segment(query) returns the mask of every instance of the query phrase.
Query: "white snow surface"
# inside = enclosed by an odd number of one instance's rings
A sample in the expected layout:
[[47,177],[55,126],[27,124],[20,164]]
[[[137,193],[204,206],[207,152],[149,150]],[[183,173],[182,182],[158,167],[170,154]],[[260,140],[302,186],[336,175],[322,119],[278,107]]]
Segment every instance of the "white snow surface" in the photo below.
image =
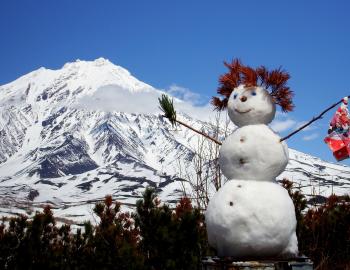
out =
[[271,96],[268,91],[261,87],[252,87],[246,88],[243,84],[233,90],[229,98],[227,107],[229,116],[232,122],[239,127],[247,125],[258,124],[268,124],[274,119],[276,110],[276,106],[273,101]]
[[228,256],[241,259],[246,258],[291,257],[296,256],[298,251],[297,244],[297,240],[295,232],[296,226],[296,221],[293,203],[286,190],[277,184],[265,181],[250,181],[235,179],[227,182],[211,199],[206,212],[206,223],[208,234],[208,238],[210,245],[217,249],[219,256]]
[[225,140],[222,145],[220,150],[219,161],[220,167],[224,175],[229,179],[241,179],[252,180],[271,181],[275,182],[277,176],[283,172],[288,163],[288,147],[284,142],[280,143],[280,137],[273,132],[268,126],[262,124],[260,125],[249,125],[238,128],[230,135]]
[[[135,202],[140,199],[146,186],[150,186],[156,188],[161,200],[174,205],[183,194],[182,188],[189,189],[188,178],[178,170],[180,164],[189,174],[196,177],[193,159],[200,136],[183,127],[172,127],[167,120],[160,117],[161,112],[157,108],[157,97],[164,92],[138,80],[125,69],[102,58],[92,61],[77,61],[65,64],[61,69],[53,70],[41,68],[0,87],[0,215],[32,214],[47,204],[51,205],[57,217],[78,222],[88,219],[95,220],[92,209],[94,204],[108,194],[123,203],[123,209],[133,210]],[[290,149],[289,154],[290,158],[287,168],[277,179],[289,178],[310,198],[320,199],[333,193],[341,195],[349,193],[350,181],[350,168],[342,165],[325,162],[315,157]],[[211,134],[215,128],[207,119],[214,116],[209,106],[198,107],[174,98],[174,102],[180,119],[197,129],[202,129]],[[214,186],[209,186],[209,197],[215,193]],[[222,132],[218,139],[225,140]]]

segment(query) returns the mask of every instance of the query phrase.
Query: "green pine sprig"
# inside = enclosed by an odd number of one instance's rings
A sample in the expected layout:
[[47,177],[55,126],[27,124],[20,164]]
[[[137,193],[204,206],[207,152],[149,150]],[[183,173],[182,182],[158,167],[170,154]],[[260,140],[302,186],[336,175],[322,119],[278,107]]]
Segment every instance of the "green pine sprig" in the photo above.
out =
[[159,107],[163,112],[165,117],[168,118],[172,125],[172,126],[176,126],[176,112],[174,108],[173,101],[173,99],[170,99],[167,95],[163,94],[162,95],[159,99],[158,97],[159,105],[160,105]]

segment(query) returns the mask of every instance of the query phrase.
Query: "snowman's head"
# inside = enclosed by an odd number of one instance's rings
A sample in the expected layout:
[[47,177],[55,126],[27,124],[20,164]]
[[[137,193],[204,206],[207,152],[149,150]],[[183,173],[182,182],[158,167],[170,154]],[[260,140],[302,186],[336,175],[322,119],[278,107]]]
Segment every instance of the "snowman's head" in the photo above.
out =
[[267,124],[271,122],[275,116],[276,106],[273,101],[272,97],[267,90],[261,87],[245,87],[244,85],[240,85],[240,86],[234,89],[229,97],[227,107],[229,116],[232,122],[236,125],[240,127],[245,125],[256,124]]
[[280,69],[282,68],[269,71],[263,66],[254,69],[248,66],[243,65],[237,58],[230,63],[224,63],[229,70],[219,78],[220,86],[217,92],[225,98],[213,97],[212,102],[216,109],[221,110],[228,108],[228,112],[231,119],[236,125],[240,126],[252,124],[267,124],[271,122],[274,117],[276,108],[275,104],[279,105],[284,112],[292,111],[294,106],[292,102],[292,92],[286,83],[290,77],[288,73]]

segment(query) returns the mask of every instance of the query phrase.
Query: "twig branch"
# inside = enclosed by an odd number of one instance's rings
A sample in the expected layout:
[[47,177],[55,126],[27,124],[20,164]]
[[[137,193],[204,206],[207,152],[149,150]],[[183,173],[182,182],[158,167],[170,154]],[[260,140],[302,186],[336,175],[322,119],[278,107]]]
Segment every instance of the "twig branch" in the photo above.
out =
[[176,119],[175,121],[180,124],[203,136],[206,137],[206,138],[211,140],[217,144],[222,145],[222,142],[219,141],[205,133],[195,129],[185,123],[181,121]]
[[[281,142],[288,139],[292,136],[294,135],[314,122],[319,119],[321,119],[324,114],[338,105],[344,100],[342,99],[336,103],[332,105],[326,109],[320,114],[318,116],[314,117],[308,122],[299,128],[288,135],[282,138],[280,141]],[[350,98],[350,96],[347,97]]]
[[205,133],[195,129],[192,127],[181,121],[176,119],[176,112],[173,105],[173,100],[170,100],[170,98],[164,94],[162,94],[161,98],[158,98],[159,103],[160,107],[159,107],[164,113],[163,117],[167,117],[173,126],[176,123],[180,124],[191,130],[207,138],[220,145],[222,144],[221,142],[212,137]]
[[[222,145],[222,142],[219,141],[205,133],[193,128],[194,127],[192,127],[181,121],[176,119],[174,119],[172,120],[181,125],[182,125],[187,128],[207,138],[208,139],[212,140],[214,142],[219,145]],[[164,115],[161,116],[166,118],[168,118]]]

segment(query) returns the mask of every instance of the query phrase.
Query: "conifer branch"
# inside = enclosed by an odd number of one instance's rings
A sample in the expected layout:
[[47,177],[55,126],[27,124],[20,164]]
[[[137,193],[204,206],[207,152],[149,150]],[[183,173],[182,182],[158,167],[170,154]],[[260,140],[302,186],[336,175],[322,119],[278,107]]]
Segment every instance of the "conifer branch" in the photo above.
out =
[[176,112],[173,105],[173,100],[168,97],[167,95],[163,94],[162,94],[161,98],[158,98],[159,104],[159,108],[163,111],[164,115],[162,116],[168,118],[172,126],[176,126],[176,122],[177,123],[211,140],[217,144],[221,145],[222,143],[214,138],[205,133],[198,130],[177,119],[176,118]]
[[172,126],[176,126],[176,112],[173,105],[173,100],[168,97],[167,95],[163,94],[162,94],[161,98],[158,98],[159,103],[160,107],[159,108],[163,111],[164,115],[164,117],[168,118],[172,125]]

